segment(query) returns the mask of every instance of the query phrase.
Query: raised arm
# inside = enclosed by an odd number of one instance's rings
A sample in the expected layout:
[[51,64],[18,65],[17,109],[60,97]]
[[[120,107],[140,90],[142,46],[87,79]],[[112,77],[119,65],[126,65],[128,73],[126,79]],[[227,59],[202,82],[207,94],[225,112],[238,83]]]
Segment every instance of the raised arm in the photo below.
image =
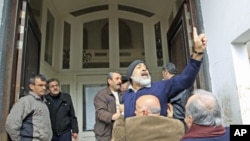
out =
[[206,34],[199,34],[198,36],[196,27],[193,27],[193,40],[194,44],[193,49],[192,59],[199,60],[201,60],[203,56],[204,52],[206,48],[207,43],[207,39],[205,35]]
[[183,71],[180,75],[169,81],[174,81],[174,82],[170,84],[175,85],[171,87],[173,88],[171,92],[170,93],[170,97],[174,96],[178,92],[181,90],[183,90],[192,86],[199,71],[202,60],[203,55],[207,45],[207,39],[205,35],[206,34],[197,34],[197,30],[194,26],[193,31],[193,41],[194,43],[193,48],[193,52],[191,58],[189,62]]

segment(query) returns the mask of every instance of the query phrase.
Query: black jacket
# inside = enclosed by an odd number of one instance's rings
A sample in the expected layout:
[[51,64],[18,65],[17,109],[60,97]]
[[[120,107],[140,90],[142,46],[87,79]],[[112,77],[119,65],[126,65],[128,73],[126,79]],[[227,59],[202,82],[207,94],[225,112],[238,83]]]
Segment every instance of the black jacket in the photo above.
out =
[[44,97],[48,100],[47,101],[46,103],[48,107],[50,112],[50,116],[53,133],[54,134],[60,135],[68,131],[72,130],[73,133],[77,133],[79,132],[78,125],[77,116],[76,118],[75,113],[71,97],[69,94],[63,93],[60,92],[59,97],[59,98],[56,103],[54,101],[51,95],[49,94],[48,94]]
[[174,97],[172,97],[169,101],[173,106],[173,118],[174,118],[184,121],[185,115],[185,106],[189,97],[192,95],[191,90],[187,89],[184,90],[179,93]]

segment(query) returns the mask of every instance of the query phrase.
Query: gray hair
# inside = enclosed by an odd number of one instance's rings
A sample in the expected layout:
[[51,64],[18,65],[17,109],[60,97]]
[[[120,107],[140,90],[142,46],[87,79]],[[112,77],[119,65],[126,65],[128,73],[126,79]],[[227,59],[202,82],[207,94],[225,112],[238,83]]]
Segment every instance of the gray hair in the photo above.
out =
[[147,105],[147,109],[152,113],[150,114],[160,114],[161,108],[160,107],[150,106],[152,105]]
[[171,74],[176,75],[178,73],[175,65],[171,62],[168,63],[164,65],[163,64],[162,70],[166,70]]
[[42,81],[46,81],[46,77],[44,75],[40,74],[35,74],[37,75],[32,75],[29,80],[29,84],[31,84],[35,85],[35,79],[40,79]]
[[210,92],[201,89],[197,89],[193,91],[193,94],[196,95],[196,98],[191,101],[186,106],[186,116],[190,116],[193,118],[193,122],[196,124],[201,125],[218,126],[222,125],[222,115],[221,111],[222,109],[218,99],[217,96]]
[[108,72],[107,77],[107,85],[109,86],[108,80],[111,79],[112,81],[113,77],[113,74],[116,73],[120,74],[120,72],[116,71],[110,71],[112,72]]

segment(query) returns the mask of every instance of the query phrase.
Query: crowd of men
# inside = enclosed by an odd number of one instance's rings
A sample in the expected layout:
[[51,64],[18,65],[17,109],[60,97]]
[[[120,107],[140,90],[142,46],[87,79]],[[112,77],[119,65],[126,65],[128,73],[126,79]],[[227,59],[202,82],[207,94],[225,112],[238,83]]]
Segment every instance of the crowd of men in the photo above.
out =
[[[174,141],[229,141],[229,129],[222,126],[221,107],[217,97],[210,92],[200,89],[196,89],[192,92],[190,91],[199,72],[207,42],[205,34],[197,34],[196,27],[193,30],[193,39],[194,41],[193,52],[187,65],[182,73],[178,74],[175,65],[171,63],[164,65],[162,70],[163,80],[152,82],[149,69],[144,61],[140,60],[135,60],[128,66],[126,76],[121,75],[119,72],[109,72],[107,76],[107,87],[98,91],[94,98],[95,116],[95,121],[94,130],[96,141],[163,141],[167,140]],[[29,83],[30,91],[28,95],[21,98],[15,104],[12,108],[7,118],[6,125],[6,130],[12,141],[26,141],[30,140],[49,141],[65,141],[78,140],[78,124],[72,100],[70,95],[60,91],[60,83],[58,79],[54,78],[47,80],[42,74],[31,76]]]

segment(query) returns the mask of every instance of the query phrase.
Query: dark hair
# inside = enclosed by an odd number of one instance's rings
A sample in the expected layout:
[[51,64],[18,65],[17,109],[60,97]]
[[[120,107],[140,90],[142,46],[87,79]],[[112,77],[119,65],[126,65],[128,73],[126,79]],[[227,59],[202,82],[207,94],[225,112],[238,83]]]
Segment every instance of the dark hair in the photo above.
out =
[[35,79],[41,79],[41,81],[46,81],[46,77],[44,75],[40,74],[35,74],[37,75],[32,75],[29,80],[29,84],[31,84],[35,85]]
[[123,74],[122,79],[122,83],[125,83],[129,81],[126,75],[125,77]]
[[172,63],[170,62],[166,64],[161,68],[164,70],[166,70],[170,73],[176,75],[178,72],[175,65]]
[[48,84],[55,81],[59,84],[60,84],[59,80],[55,78],[50,78],[52,79],[47,80],[47,85],[50,85]]

